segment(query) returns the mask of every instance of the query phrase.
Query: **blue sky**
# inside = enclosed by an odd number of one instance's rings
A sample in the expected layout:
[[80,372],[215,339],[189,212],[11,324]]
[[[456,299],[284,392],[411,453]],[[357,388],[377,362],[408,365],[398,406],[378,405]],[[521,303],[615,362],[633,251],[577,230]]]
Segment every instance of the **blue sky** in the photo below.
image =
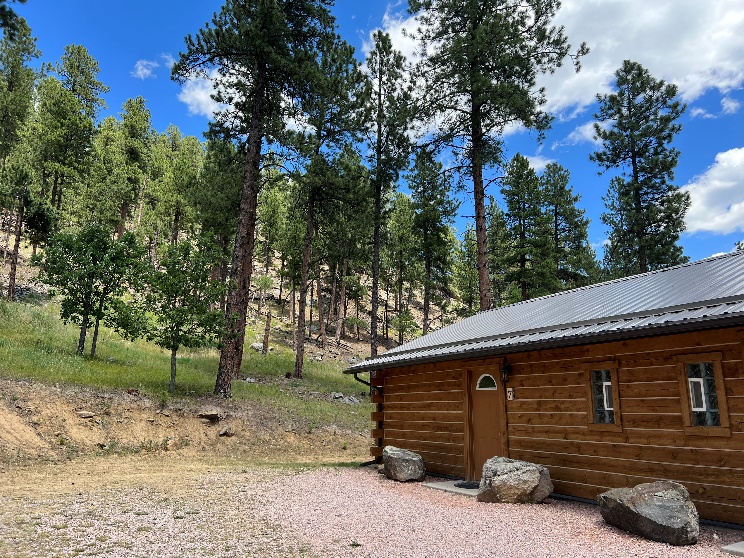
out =
[[[556,21],[564,26],[573,45],[586,41],[591,50],[578,75],[568,66],[540,80],[548,93],[548,107],[557,117],[543,144],[538,144],[535,135],[520,129],[509,130],[505,138],[508,157],[520,151],[539,172],[549,162],[556,161],[571,171],[572,183],[591,221],[590,238],[601,258],[601,247],[608,234],[599,219],[610,176],[597,176],[597,167],[587,158],[596,148],[591,134],[596,94],[610,92],[613,74],[626,58],[643,64],[655,77],[677,84],[688,109],[681,119],[683,129],[674,142],[681,152],[675,183],[691,192],[692,203],[682,241],[686,254],[694,260],[732,250],[736,241],[744,239],[744,8],[741,0],[564,0]],[[184,47],[184,36],[197,31],[223,3],[216,0],[137,0],[101,2],[97,0],[30,0],[24,5],[15,5],[15,9],[28,20],[45,62],[57,62],[66,44],[83,44],[99,62],[102,71],[98,77],[112,89],[106,97],[108,108],[102,116],[118,113],[125,100],[140,95],[146,99],[157,131],[164,131],[169,124],[176,124],[183,133],[200,137],[207,126],[211,106],[208,83],[194,82],[181,86],[170,80],[170,63]],[[380,27],[390,32],[398,49],[412,57],[415,45],[402,31],[416,26],[405,10],[405,2],[338,0],[334,9],[342,36],[355,47],[361,60],[364,56],[371,32]],[[463,215],[472,215],[472,200],[464,193]],[[498,197],[498,185],[490,192]],[[457,225],[464,228],[464,218]]]

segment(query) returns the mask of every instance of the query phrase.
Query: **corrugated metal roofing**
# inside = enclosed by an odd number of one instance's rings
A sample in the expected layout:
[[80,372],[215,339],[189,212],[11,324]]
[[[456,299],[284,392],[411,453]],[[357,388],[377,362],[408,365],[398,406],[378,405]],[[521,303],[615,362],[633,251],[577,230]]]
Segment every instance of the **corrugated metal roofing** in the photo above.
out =
[[674,267],[550,295],[483,312],[395,348],[377,357],[352,366],[349,373],[393,367],[413,362],[442,360],[483,354],[512,352],[527,347],[575,343],[584,340],[601,340],[612,336],[647,335],[675,328],[704,327],[713,321],[744,322],[744,252],[737,252]]

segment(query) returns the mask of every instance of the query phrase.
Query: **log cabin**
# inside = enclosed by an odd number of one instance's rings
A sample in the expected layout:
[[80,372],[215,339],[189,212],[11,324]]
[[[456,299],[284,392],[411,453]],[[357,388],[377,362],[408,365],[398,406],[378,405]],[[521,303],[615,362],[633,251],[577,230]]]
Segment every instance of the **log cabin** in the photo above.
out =
[[372,455],[378,458],[387,444],[419,452],[431,473],[478,480],[485,460],[498,455],[547,465],[558,494],[592,499],[605,490],[668,478],[686,485],[702,518],[744,525],[744,252],[736,252],[687,264],[563,292],[482,312],[357,364],[344,371],[367,383],[359,374],[369,373],[375,407]]

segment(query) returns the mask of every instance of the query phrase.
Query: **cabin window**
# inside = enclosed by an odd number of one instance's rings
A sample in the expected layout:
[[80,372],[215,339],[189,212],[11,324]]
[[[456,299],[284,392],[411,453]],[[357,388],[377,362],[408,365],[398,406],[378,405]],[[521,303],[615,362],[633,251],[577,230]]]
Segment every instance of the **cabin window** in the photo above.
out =
[[603,369],[601,370],[592,370],[592,387],[594,415],[594,422],[602,424],[614,424],[614,411],[612,390],[611,373],[610,369]]
[[476,387],[477,390],[497,390],[497,384],[493,376],[489,374],[483,374],[478,380]]
[[689,434],[699,434],[729,436],[730,432],[724,382],[721,365],[722,353],[708,353],[693,355],[684,355],[676,357],[678,364],[679,374],[680,394],[682,405],[682,415],[685,432]]
[[587,422],[590,429],[609,430],[622,430],[617,369],[619,368],[616,361],[588,363],[585,370],[587,385],[586,389],[587,409],[588,413]]
[[713,362],[699,362],[697,363],[687,363],[686,367],[691,407],[691,420],[692,426],[720,426],[720,415]]

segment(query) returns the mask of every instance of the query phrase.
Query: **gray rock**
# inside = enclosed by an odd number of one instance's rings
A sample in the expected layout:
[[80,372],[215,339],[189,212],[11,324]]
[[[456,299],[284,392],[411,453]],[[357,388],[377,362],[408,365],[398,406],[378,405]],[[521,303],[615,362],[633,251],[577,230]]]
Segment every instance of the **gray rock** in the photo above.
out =
[[541,503],[548,497],[553,490],[553,486],[548,469],[544,466],[523,461],[500,457],[493,457],[484,463],[477,500],[483,502],[516,503]]
[[386,446],[383,451],[383,472],[388,478],[399,481],[411,481],[409,480],[421,481],[425,478],[426,472],[424,460],[421,456],[411,451],[391,446]]
[[233,429],[229,427],[225,427],[220,431],[219,436],[222,437],[230,437],[234,436],[235,433]]
[[215,422],[220,420],[220,416],[222,412],[219,408],[215,407],[210,407],[201,410],[197,415],[198,418],[209,420],[211,422]]
[[95,414],[89,411],[79,411],[76,413],[79,418],[84,419],[90,419],[94,418]]
[[696,544],[699,533],[699,520],[698,513],[685,487],[680,484],[669,481],[656,481],[658,482],[640,484],[632,488],[619,488],[610,490],[601,494],[597,497],[602,517],[608,524],[651,540],[678,546]]
[[250,348],[257,352],[261,352],[263,349],[263,345],[264,344],[256,342],[258,343],[252,343],[250,346]]
[[344,396],[343,393],[336,392],[332,392],[331,394],[331,398],[334,400],[343,400]]
[[352,365],[358,363],[359,361],[359,359],[355,357],[349,357],[347,361],[348,363]]
[[353,396],[348,396],[343,399],[344,403],[352,405],[358,405],[360,404],[360,400]]

